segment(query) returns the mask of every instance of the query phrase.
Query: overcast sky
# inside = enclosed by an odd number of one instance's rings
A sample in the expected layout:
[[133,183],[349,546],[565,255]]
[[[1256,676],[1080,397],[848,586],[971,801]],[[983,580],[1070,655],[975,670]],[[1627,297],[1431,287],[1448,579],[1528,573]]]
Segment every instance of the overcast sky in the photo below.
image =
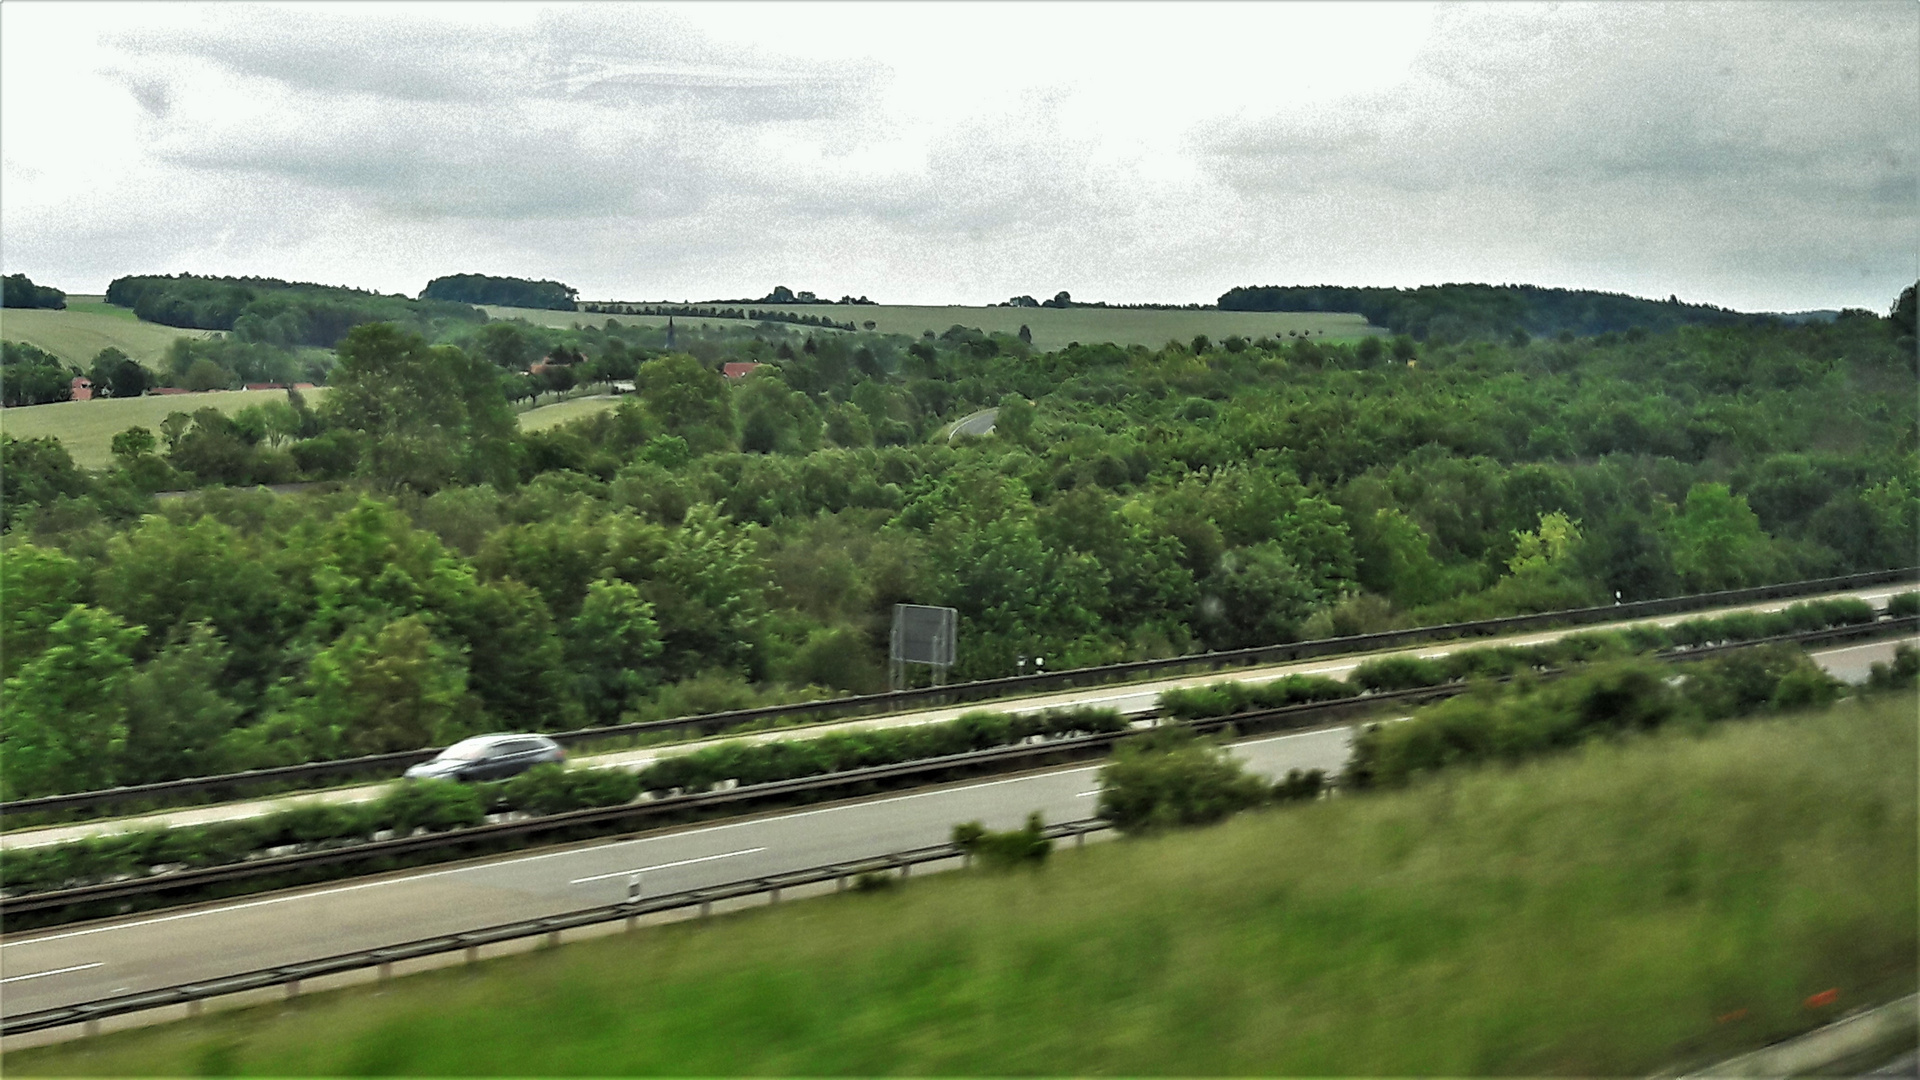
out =
[[97,292],[121,273],[256,274],[417,293],[432,276],[471,271],[565,280],[588,298],[665,299],[759,296],[776,284],[900,303],[985,303],[1022,293],[1129,302],[1209,302],[1239,284],[1518,282],[1597,288],[1761,310],[1887,305],[1920,271],[1920,4],[1870,3],[1519,5],[694,4],[681,6],[76,4],[9,1],[0,10],[0,263],[71,292]]

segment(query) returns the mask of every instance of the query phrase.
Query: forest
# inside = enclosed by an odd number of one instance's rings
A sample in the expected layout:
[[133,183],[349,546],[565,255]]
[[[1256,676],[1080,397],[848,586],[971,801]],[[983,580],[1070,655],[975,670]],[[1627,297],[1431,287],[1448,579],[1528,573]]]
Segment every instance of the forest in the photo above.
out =
[[476,305],[495,305],[539,309],[571,311],[575,309],[578,290],[559,282],[477,274],[459,274],[434,278],[419,295],[422,300],[437,300]]
[[[1018,338],[957,327],[917,339],[766,323],[685,324],[669,350],[663,328],[619,322],[561,331],[501,320],[361,324],[340,339],[325,402],[174,414],[156,431],[124,431],[108,470],[78,470],[56,441],[0,438],[6,701],[0,736],[8,798],[442,743],[479,730],[564,728],[882,687],[891,604],[951,604],[961,614],[957,679],[1012,674],[1022,656],[1059,668],[1911,565],[1920,507],[1912,289],[1887,317],[1853,311],[1830,323],[1696,326],[1548,338],[1245,340],[1036,351]],[[543,356],[583,382],[630,377],[637,390],[606,412],[523,434],[509,404]],[[1000,410],[990,436],[947,439],[950,422],[987,406]],[[309,492],[275,496],[254,483],[325,480]],[[765,365],[734,381],[717,369],[739,359]]]
[[384,295],[366,290],[254,277],[238,278],[182,274],[162,276],[125,276],[112,280],[104,297],[108,303],[132,309],[140,319],[180,328],[231,331],[244,342],[265,343],[284,348],[311,347],[332,349],[353,327],[373,322],[395,322],[431,335],[451,323],[485,323],[485,313],[464,303]]
[[1455,342],[1474,337],[1506,337],[1518,341],[1533,336],[1588,336],[1634,330],[1658,332],[1688,325],[1755,325],[1769,321],[1769,316],[1743,313],[1707,305],[1681,303],[1676,296],[1662,302],[1623,294],[1522,285],[1448,284],[1410,289],[1330,286],[1236,287],[1219,297],[1218,306],[1223,310],[1360,312],[1373,324],[1423,340]]

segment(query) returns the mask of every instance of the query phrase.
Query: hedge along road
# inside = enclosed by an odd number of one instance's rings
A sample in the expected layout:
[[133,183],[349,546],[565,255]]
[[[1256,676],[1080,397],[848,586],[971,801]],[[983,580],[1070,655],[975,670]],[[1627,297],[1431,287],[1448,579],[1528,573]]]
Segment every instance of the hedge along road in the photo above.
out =
[[[1089,817],[1095,808],[1096,764],[1000,779],[959,783],[924,791],[693,827],[634,839],[594,843],[363,880],[0,939],[0,984],[7,1016],[89,1000],[608,903],[625,897],[629,876],[638,872],[647,895],[677,891],[945,842],[957,822],[978,819],[994,830],[1018,827],[1032,810],[1053,822]],[[1350,731],[1337,727],[1242,741],[1232,751],[1255,770],[1276,778],[1295,768],[1337,770],[1349,755]]]
[[[944,722],[970,711],[989,710],[1023,713],[1075,705],[1106,706],[1131,716],[1151,712],[1161,691],[1227,681],[1260,683],[1295,674],[1315,674],[1340,678],[1368,660],[1400,654],[1433,659],[1461,649],[1545,643],[1570,634],[1644,624],[1668,626],[1685,620],[1711,618],[1738,611],[1771,611],[1817,600],[1852,597],[1882,608],[1890,596],[1911,590],[1912,585],[1882,586],[1840,593],[1784,599],[1635,620],[1499,637],[1475,638],[1397,650],[1217,671],[1125,685],[1106,685],[992,702],[982,702],[715,738],[646,749],[576,757],[576,767],[640,769],[662,757],[685,753],[725,741],[765,742],[843,732]],[[304,802],[355,803],[376,800],[391,787],[392,781],[161,812],[143,816],[97,820],[63,826],[0,833],[0,850],[40,846],[92,835],[154,827],[201,824],[260,816]],[[1854,681],[1864,680],[1867,663],[1891,656],[1891,642],[1857,647],[1846,667],[1859,673],[1835,675]]]

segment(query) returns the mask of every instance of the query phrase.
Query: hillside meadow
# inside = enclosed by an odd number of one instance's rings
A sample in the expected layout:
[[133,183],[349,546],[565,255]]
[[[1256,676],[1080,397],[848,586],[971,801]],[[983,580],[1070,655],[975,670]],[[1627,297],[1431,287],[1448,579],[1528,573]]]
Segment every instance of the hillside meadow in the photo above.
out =
[[[1023,325],[1029,327],[1035,349],[1054,350],[1073,343],[1160,346],[1169,341],[1189,342],[1198,334],[1220,342],[1231,336],[1287,338],[1289,333],[1313,335],[1316,340],[1349,341],[1387,333],[1359,316],[1348,314],[1099,308],[1025,308],[883,305],[753,305],[752,309],[818,316],[862,326],[871,321],[875,332],[919,337],[928,329],[938,334],[957,324],[986,332],[1013,334]],[[609,318],[648,325],[665,325],[666,317],[490,307],[484,309],[494,318],[521,318],[535,325],[564,329],[582,323],[599,325]],[[736,321],[688,317],[678,319],[680,325]]]
[[1037,871],[945,873],[886,890],[805,900],[310,997],[7,1055],[15,1075],[750,1075],[1640,1075],[1703,1065],[1811,1028],[1842,1011],[1913,991],[1916,947],[1916,722],[1909,697],[1845,702],[1823,713],[1603,741],[1519,767],[1457,769],[1398,793],[1347,797],[1244,814],[1222,826],[1059,851]]
[[181,337],[206,338],[220,336],[219,332],[181,329],[138,320],[131,312],[104,304],[70,301],[68,310],[8,308],[0,316],[0,334],[5,340],[30,343],[85,371],[101,349],[115,347],[150,368],[157,367],[173,341]]
[[[0,409],[0,429],[18,439],[57,437],[77,465],[96,470],[113,464],[110,447],[113,436],[132,426],[143,426],[157,434],[162,421],[172,412],[190,413],[208,406],[230,415],[252,405],[287,400],[284,390],[260,390],[252,391],[219,391],[174,395],[149,395],[136,398],[60,402]],[[302,392],[313,406],[323,401],[327,388],[321,387]]]
[[[131,426],[143,426],[155,431],[168,414],[212,407],[230,415],[251,405],[284,399],[284,390],[230,391],[57,403],[0,410],[0,429],[18,438],[58,437],[78,466],[96,469],[112,465],[111,437]],[[619,400],[608,397],[584,397],[543,406],[519,414],[518,423],[523,431],[543,430],[616,407]],[[315,407],[325,398],[326,387],[302,391]]]

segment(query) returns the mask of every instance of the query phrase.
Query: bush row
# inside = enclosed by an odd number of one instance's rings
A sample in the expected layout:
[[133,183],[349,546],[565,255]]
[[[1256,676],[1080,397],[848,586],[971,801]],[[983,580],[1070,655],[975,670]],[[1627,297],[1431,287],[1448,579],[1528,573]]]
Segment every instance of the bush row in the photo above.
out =
[[[1351,697],[1365,691],[1385,692],[1434,686],[1479,677],[1499,677],[1519,671],[1537,671],[1673,649],[1757,640],[1797,632],[1871,623],[1877,615],[1865,601],[1848,598],[1799,603],[1771,613],[1739,612],[1720,617],[1691,619],[1666,627],[1648,624],[1571,634],[1553,641],[1527,646],[1496,646],[1458,650],[1437,658],[1396,655],[1365,661],[1344,682],[1313,676],[1291,676],[1265,684],[1222,683],[1164,692],[1158,702],[1167,715],[1178,719],[1198,719],[1307,702]],[[1895,615],[1920,611],[1920,592],[1894,596],[1887,610]]]
[[1680,723],[1699,724],[1770,710],[1816,707],[1832,702],[1841,687],[1798,648],[1776,644],[1691,665],[1676,680],[1673,669],[1645,657],[1605,661],[1560,680],[1544,682],[1524,677],[1506,685],[1486,684],[1464,695],[1423,708],[1402,723],[1369,725],[1356,739],[1343,784],[1356,788],[1403,785],[1416,775],[1455,765],[1495,760],[1513,761],[1576,744],[1589,738]]
[[1175,721],[1122,741],[1110,762],[1102,768],[1096,814],[1126,833],[1211,823],[1257,804],[1317,799],[1326,781],[1321,770],[1292,770],[1276,785],[1244,770],[1243,764],[1229,753],[1221,737],[1200,737],[1184,724]]
[[152,873],[158,868],[195,868],[234,863],[266,853],[281,854],[366,842],[384,833],[395,837],[483,824],[488,813],[550,814],[630,802],[643,792],[706,791],[723,782],[757,784],[1011,745],[1031,739],[1123,731],[1127,722],[1115,709],[1077,708],[1016,715],[976,710],[946,723],[827,734],[816,738],[750,743],[736,741],[661,759],[641,770],[540,767],[505,782],[471,785],[442,781],[400,783],[378,800],[361,804],[304,803],[257,818],[92,837],[68,843],[8,852],[0,871],[0,886],[12,893],[52,889]]

